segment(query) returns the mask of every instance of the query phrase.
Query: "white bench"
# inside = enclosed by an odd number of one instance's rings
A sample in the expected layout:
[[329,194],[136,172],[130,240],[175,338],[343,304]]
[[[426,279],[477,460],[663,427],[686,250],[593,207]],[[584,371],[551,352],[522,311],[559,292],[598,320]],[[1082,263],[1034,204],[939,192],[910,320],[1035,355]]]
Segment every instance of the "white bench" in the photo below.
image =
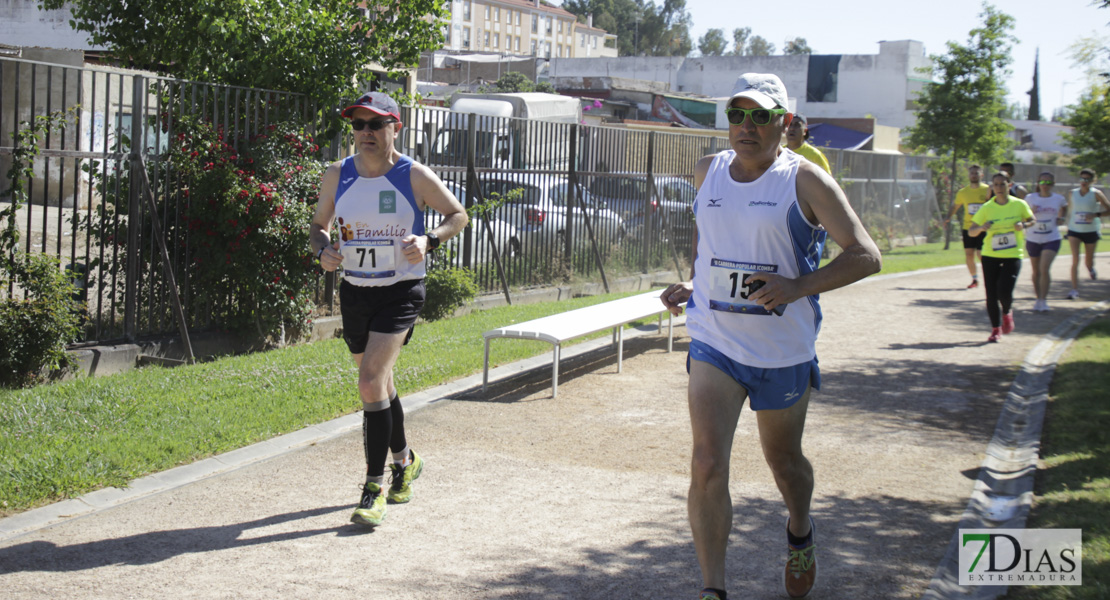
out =
[[558,378],[562,343],[571,339],[612,328],[615,342],[618,348],[618,373],[622,371],[623,349],[623,325],[653,315],[659,315],[659,331],[662,331],[662,313],[666,313],[668,318],[668,336],[667,351],[671,352],[673,348],[673,317],[663,306],[659,298],[662,289],[582,308],[505,327],[484,332],[485,350],[483,377],[483,391],[488,383],[490,343],[493,338],[509,338],[546,341],[553,344],[553,361],[552,370],[553,398],[557,396]]

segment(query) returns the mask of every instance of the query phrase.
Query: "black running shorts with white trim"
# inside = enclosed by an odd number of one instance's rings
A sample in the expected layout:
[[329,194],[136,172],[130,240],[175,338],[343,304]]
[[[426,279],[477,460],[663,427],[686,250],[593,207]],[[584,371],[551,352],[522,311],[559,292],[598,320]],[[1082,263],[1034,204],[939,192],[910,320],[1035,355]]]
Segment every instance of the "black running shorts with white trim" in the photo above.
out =
[[426,292],[423,279],[400,281],[389,286],[371,287],[355,286],[343,280],[339,290],[344,340],[352,354],[362,354],[365,350],[370,332],[393,334],[408,331],[405,343],[411,338],[414,324],[424,304]]
[[968,230],[964,229],[962,232],[963,247],[966,249],[970,249],[981,250],[986,236],[986,231],[982,232],[977,236],[970,236]]

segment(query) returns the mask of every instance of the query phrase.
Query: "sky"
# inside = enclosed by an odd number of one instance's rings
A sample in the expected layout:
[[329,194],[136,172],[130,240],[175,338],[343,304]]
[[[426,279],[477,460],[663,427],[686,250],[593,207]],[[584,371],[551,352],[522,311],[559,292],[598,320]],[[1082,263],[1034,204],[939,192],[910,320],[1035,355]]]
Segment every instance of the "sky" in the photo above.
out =
[[[911,39],[923,42],[926,55],[946,54],[948,40],[966,45],[969,31],[981,24],[982,3],[976,0],[802,0],[782,4],[705,0],[685,0],[692,20],[691,35],[696,54],[697,41],[710,28],[724,29],[726,39],[730,41],[733,28],[750,27],[753,35],[760,35],[775,45],[780,53],[785,40],[803,36],[816,54],[878,54],[878,41]],[[1067,47],[1078,37],[1095,35],[1106,39],[1105,45],[1110,46],[1110,9],[1097,9],[1091,0],[995,0],[993,6],[1016,19],[1013,35],[1018,39],[1012,48],[1011,75],[1005,83],[1009,92],[1008,103],[1028,104],[1036,50],[1040,49],[1040,98],[1042,119],[1049,119],[1056,108],[1076,103],[1087,85],[1084,73],[1073,66]]]

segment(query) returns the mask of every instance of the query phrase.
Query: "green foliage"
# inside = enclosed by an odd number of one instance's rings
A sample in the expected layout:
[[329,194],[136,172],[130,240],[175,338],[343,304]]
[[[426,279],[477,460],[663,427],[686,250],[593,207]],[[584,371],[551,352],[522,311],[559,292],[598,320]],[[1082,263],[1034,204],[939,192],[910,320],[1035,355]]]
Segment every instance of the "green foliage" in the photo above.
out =
[[792,40],[787,40],[784,46],[783,53],[785,55],[808,55],[814,53],[813,49],[808,45],[807,39],[801,37],[797,37]]
[[42,381],[44,369],[54,370],[66,365],[66,345],[77,340],[80,333],[81,306],[73,298],[74,287],[60,268],[56,257],[40,254],[17,254],[11,265],[10,275],[15,284],[26,291],[25,299],[10,298],[0,299],[0,387],[21,387]]
[[[165,222],[168,244],[178,244],[188,256],[185,276],[178,275],[178,282],[189,281],[193,311],[218,327],[253,334],[283,344],[288,330],[302,330],[308,325],[316,267],[308,249],[308,225],[326,164],[319,159],[320,147],[296,123],[272,124],[248,142],[245,154],[240,155],[222,129],[192,117],[183,117],[175,123],[178,133],[170,143],[168,169],[175,177],[162,178],[154,193]],[[89,170],[103,201],[92,217],[79,217],[78,226],[105,245],[127,253],[127,223],[121,216],[126,215],[131,182],[129,172],[121,171],[104,176],[94,167]],[[126,276],[115,269],[119,263],[104,264],[95,256],[89,263],[104,278]],[[148,277],[162,278],[162,269],[150,269]]]
[[1013,143],[1006,135],[1012,128],[1000,117],[1006,111],[1004,82],[1011,61],[1010,49],[1015,39],[1010,32],[1014,26],[1014,19],[984,3],[981,26],[971,30],[967,46],[948,41],[948,54],[932,57],[934,81],[926,85],[918,100],[920,110],[908,136],[909,145],[921,150],[930,150],[959,159],[970,158],[984,164],[996,164]]
[[748,54],[748,41],[751,37],[752,32],[751,27],[735,28],[732,33],[733,39],[733,46],[728,55],[741,56]]
[[81,308],[72,297],[74,288],[59,268],[59,264],[55,257],[18,252],[19,231],[14,217],[26,200],[25,180],[33,176],[33,161],[40,152],[39,141],[45,133],[62,128],[78,107],[66,112],[57,112],[23,122],[16,133],[11,166],[6,174],[10,187],[1,195],[9,200],[9,206],[0,213],[0,218],[6,223],[0,233],[0,290],[11,288],[22,292],[22,298],[14,296],[0,299],[0,386],[17,387],[31,384],[41,380],[44,369],[57,369],[65,364],[65,346],[78,337]]
[[748,47],[747,54],[753,56],[769,56],[775,54],[776,49],[774,45],[761,36],[756,35],[750,39]]
[[724,36],[724,29],[713,28],[708,30],[698,41],[698,48],[703,56],[722,56],[725,52],[727,47],[727,43]]
[[[948,54],[932,56],[934,81],[926,85],[918,100],[919,111],[914,125],[909,129],[907,143],[919,152],[934,151],[947,163],[954,164],[958,161],[968,159],[988,165],[1000,162],[1015,143],[1006,134],[1013,128],[1002,119],[1007,108],[1004,82],[1011,61],[1010,49],[1015,39],[1010,32],[1014,26],[1014,18],[984,3],[981,26],[970,31],[967,46],[948,41]],[[949,179],[949,206],[955,195],[955,180]]]
[[1107,145],[1110,141],[1110,87],[1106,84],[1096,84],[1081,97],[1079,104],[1071,107],[1070,113],[1062,123],[1073,128],[1071,133],[1062,133],[1061,137],[1068,146],[1074,149],[1076,153],[1073,158],[1073,164],[1090,168],[1099,173],[1110,173],[1110,156],[1106,152]]
[[561,7],[578,16],[580,21],[585,22],[586,15],[593,14],[595,26],[617,36],[619,56],[687,56],[693,48],[689,32],[691,21],[686,6],[686,0],[664,0],[658,5],[654,2],[641,2],[637,0],[566,0]]
[[429,270],[425,278],[426,298],[421,314],[422,318],[427,321],[434,321],[449,317],[454,314],[455,310],[476,298],[479,289],[470,268],[443,268]]
[[479,93],[513,93],[536,92],[555,93],[555,87],[548,81],[544,81],[535,83],[525,75],[519,72],[507,72],[500,77],[493,85],[479,87]]
[[[344,0],[173,0],[154,2],[147,0],[40,0],[39,6],[47,10],[70,6],[74,18],[70,26],[90,34],[92,44],[105,47],[121,62],[200,81],[303,93],[322,102],[327,109],[338,105],[341,99],[357,96],[355,76],[373,62],[392,72],[416,65],[421,52],[442,47],[444,20],[447,14],[445,0],[370,0],[361,3]],[[359,6],[366,6],[370,16],[364,16]]]

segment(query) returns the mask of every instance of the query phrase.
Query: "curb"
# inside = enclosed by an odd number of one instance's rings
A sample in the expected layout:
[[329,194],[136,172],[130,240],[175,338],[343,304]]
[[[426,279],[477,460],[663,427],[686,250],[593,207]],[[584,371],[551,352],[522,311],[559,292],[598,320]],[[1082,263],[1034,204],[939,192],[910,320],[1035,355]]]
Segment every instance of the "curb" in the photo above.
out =
[[1009,586],[959,586],[959,529],[1024,529],[1033,500],[1033,489],[1039,456],[1040,442],[1049,389],[1057,362],[1075,338],[1090,322],[1110,308],[1110,301],[1104,300],[1076,314],[1058,325],[1026,355],[1021,370],[1014,380],[1000,414],[993,437],[989,444],[967,507],[922,600],[965,599],[984,600],[993,599],[1006,594]]
[[[246,466],[327,441],[361,429],[362,417],[359,411],[354,413],[202,460],[134,480],[125,488],[107,487],[81,496],[17,514],[0,520],[0,543],[70,520],[84,517],[143,498],[184,486],[206,478],[231,472]],[[404,396],[405,413],[410,413],[440,401],[481,389],[483,376],[480,372],[442,385]],[[550,374],[552,356],[548,351],[537,356],[490,369],[489,382],[494,383],[534,370],[543,369]],[[564,361],[581,355],[611,347],[615,348],[613,341],[607,336],[564,348],[561,354]],[[658,326],[652,324],[625,329],[624,340],[655,334]],[[684,315],[674,319],[674,326],[685,325]]]

